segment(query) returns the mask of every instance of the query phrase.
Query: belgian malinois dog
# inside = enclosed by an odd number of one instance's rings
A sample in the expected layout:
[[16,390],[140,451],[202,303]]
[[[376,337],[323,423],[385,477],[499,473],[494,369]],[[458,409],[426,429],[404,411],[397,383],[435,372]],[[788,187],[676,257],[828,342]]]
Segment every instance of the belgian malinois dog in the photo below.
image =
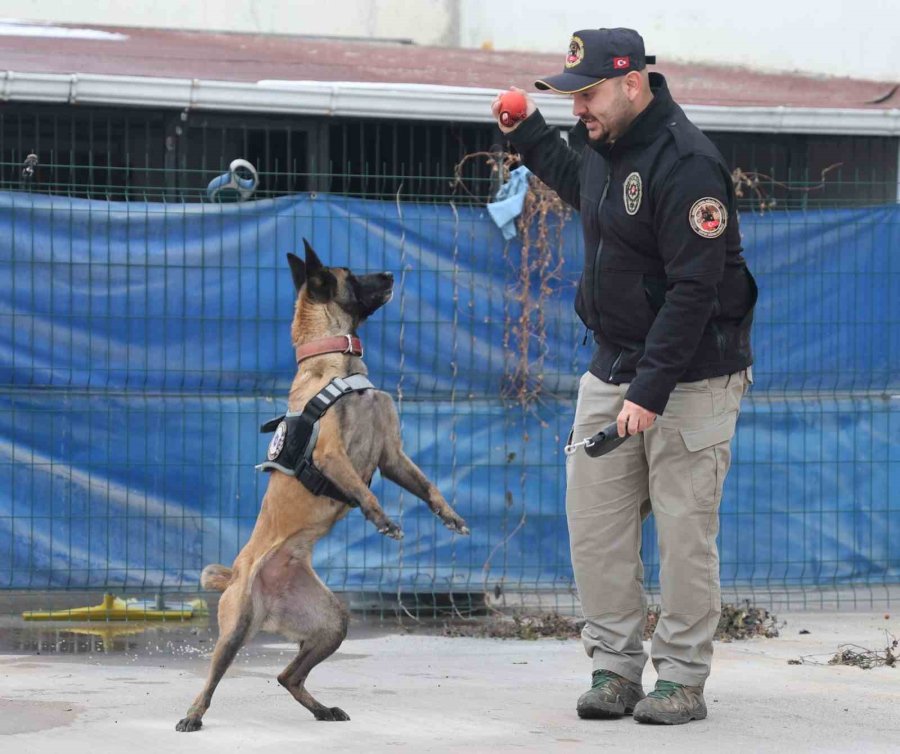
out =
[[[203,568],[202,588],[223,591],[218,608],[219,634],[205,687],[176,726],[176,731],[198,731],[217,685],[241,647],[261,629],[278,633],[299,644],[299,652],[278,677],[279,683],[318,720],[341,721],[350,719],[341,708],[322,705],[304,686],[311,669],[336,651],[347,634],[348,616],[345,607],[317,576],[311,565],[313,546],[352,508],[346,503],[313,494],[295,477],[273,471],[251,536],[230,568],[216,564]],[[377,467],[383,476],[424,500],[450,531],[468,535],[469,529],[436,488],[402,450],[398,416],[391,396],[378,390],[349,393],[322,416],[312,461],[343,494],[354,502],[381,533],[396,540],[402,538],[401,528],[389,519],[368,486]],[[387,272],[357,276],[345,268],[325,267],[305,239],[305,263],[292,253],[287,256],[297,294],[291,333],[298,354],[317,350],[315,344],[327,338],[355,336],[359,324],[392,298],[393,276]],[[289,392],[288,411],[299,411],[334,378],[367,371],[360,355],[352,351],[316,354],[301,361]]]

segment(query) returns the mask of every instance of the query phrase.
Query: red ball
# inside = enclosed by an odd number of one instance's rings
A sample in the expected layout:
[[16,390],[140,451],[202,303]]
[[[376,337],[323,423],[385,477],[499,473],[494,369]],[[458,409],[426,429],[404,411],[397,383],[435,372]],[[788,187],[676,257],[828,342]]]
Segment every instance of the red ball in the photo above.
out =
[[525,96],[520,92],[511,90],[503,93],[500,98],[500,121],[505,127],[509,127],[520,121],[525,119],[527,114],[527,102]]

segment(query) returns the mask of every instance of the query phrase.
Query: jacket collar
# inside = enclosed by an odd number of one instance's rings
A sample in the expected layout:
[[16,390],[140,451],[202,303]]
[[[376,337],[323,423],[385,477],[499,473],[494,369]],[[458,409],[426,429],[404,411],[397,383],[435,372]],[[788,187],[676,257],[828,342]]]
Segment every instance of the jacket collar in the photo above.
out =
[[650,103],[632,122],[626,131],[613,145],[604,144],[590,145],[607,159],[614,154],[620,154],[624,151],[654,141],[670,119],[677,107],[671,96],[664,75],[652,71],[649,75],[650,88],[654,96]]

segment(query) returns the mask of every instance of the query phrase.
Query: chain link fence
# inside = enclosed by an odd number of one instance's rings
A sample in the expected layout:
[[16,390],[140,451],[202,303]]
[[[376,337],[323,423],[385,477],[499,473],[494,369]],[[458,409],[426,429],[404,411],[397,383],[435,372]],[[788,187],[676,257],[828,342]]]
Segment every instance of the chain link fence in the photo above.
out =
[[[487,603],[573,609],[575,603],[564,511],[564,443],[574,410],[577,382],[591,357],[571,305],[582,252],[576,221],[544,193],[532,190],[517,240],[505,243],[483,207],[500,181],[498,150],[489,146],[460,173],[350,171],[237,171],[233,187],[209,187],[226,172],[228,160],[203,168],[120,166],[31,160],[26,153],[0,164],[0,349],[0,590],[196,592],[199,570],[209,562],[230,562],[253,526],[266,481],[252,467],[266,452],[258,424],[283,410],[294,369],[289,334],[292,288],[283,253],[300,250],[307,236],[326,262],[360,271],[393,269],[397,280],[396,300],[362,329],[372,379],[399,400],[406,449],[474,529],[471,541],[450,537],[424,507],[377,477],[372,489],[407,532],[403,544],[386,541],[353,513],[319,544],[314,565],[329,586],[369,609],[398,604],[415,615],[449,605],[461,612]],[[842,164],[815,176],[776,175],[750,164],[737,167],[746,255],[761,289],[754,329],[755,385],[744,406],[720,514],[723,596],[785,607],[870,606],[889,603],[900,580],[900,456],[897,401],[900,358],[900,207],[871,198],[896,197],[896,174],[876,180]],[[645,580],[651,595],[658,587],[658,561],[652,517],[644,531]],[[241,202],[240,180],[258,184]]]

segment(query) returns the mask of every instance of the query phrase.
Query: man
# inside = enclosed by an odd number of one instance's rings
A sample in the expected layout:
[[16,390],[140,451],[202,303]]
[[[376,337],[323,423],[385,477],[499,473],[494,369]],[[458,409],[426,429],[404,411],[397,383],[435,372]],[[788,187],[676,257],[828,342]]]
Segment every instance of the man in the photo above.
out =
[[[577,31],[568,45],[562,73],[535,82],[537,88],[570,95],[579,122],[572,133],[586,143],[580,152],[570,148],[545,122],[528,96],[526,118],[510,127],[498,123],[530,169],[580,212],[585,244],[584,268],[575,300],[576,311],[593,335],[595,348],[589,371],[581,379],[572,434],[579,441],[616,420],[620,436],[635,435],[610,454],[592,459],[579,449],[567,458],[567,515],[575,577],[586,621],[582,640],[593,665],[592,687],[578,699],[577,712],[583,718],[619,717],[631,713],[638,722],[679,724],[707,716],[702,690],[710,671],[712,640],[721,611],[717,546],[718,509],[741,399],[751,381],[750,327],[757,289],[743,259],[731,173],[717,150],[672,100],[663,75],[647,72],[643,39],[632,29],[601,29]],[[645,697],[640,681],[647,657],[642,642],[646,608],[640,552],[642,508],[652,507],[658,532],[662,610],[650,650],[659,677],[654,691]],[[499,117],[499,97],[491,109]]]

